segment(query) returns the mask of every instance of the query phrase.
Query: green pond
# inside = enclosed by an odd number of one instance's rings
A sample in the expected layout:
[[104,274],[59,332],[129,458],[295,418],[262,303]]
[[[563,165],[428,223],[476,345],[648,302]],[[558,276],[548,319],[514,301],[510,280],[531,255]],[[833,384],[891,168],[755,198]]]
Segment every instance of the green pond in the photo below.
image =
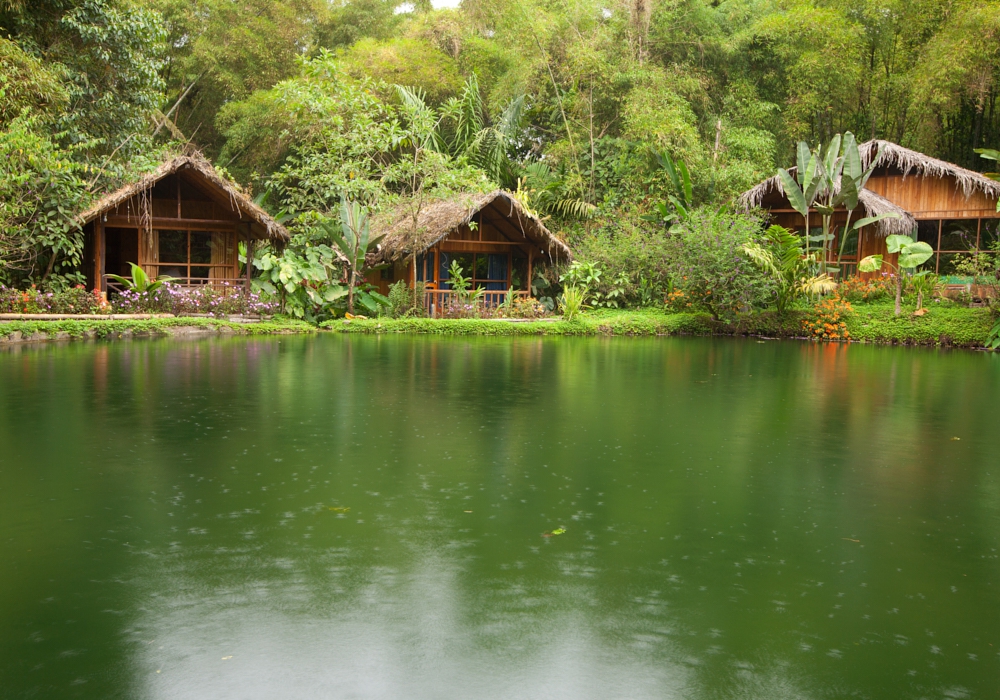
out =
[[18,347],[0,353],[0,698],[29,698],[625,699],[998,698],[1000,675],[1000,358],[981,353],[723,339],[448,339],[328,336],[130,341]]

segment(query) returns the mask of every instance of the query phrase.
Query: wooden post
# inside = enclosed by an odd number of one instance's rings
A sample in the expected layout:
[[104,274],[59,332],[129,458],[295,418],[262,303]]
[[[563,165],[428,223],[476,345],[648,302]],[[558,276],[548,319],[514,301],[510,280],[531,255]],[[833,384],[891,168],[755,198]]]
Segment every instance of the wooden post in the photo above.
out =
[[106,265],[106,238],[105,229],[101,216],[95,222],[95,289],[106,293],[104,276]]
[[246,270],[245,291],[248,296],[251,290],[252,268],[254,241],[250,236],[249,226],[248,228],[246,247]]
[[528,250],[527,285],[526,287],[529,297],[531,296],[532,285],[533,265],[533,248]]

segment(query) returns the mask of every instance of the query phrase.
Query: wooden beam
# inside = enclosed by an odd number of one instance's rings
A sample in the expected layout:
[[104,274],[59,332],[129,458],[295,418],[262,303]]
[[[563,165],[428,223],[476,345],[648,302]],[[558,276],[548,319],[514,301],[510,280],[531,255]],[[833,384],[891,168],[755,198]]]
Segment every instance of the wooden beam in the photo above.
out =
[[[499,218],[500,222],[508,227],[516,239],[517,238],[531,240],[525,231],[513,225],[510,218],[494,207],[494,203],[492,202],[483,209],[488,208]],[[490,217],[492,221],[494,217]]]
[[[179,230],[200,230],[205,229],[235,231],[238,224],[247,222],[205,219],[178,219],[163,217],[152,217],[151,222],[152,227]],[[141,222],[136,218],[128,216],[108,216],[105,225],[109,227],[124,228],[142,228]]]

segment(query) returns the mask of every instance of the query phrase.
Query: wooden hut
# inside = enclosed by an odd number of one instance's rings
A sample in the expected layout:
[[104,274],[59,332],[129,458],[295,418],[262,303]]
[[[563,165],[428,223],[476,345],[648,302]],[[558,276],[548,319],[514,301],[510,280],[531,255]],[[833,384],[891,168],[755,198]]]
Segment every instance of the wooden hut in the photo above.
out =
[[486,194],[466,194],[424,203],[414,221],[414,202],[410,201],[388,212],[372,217],[372,237],[384,235],[377,252],[368,256],[367,264],[379,268],[369,273],[367,279],[387,294],[390,283],[405,279],[410,286],[424,288],[427,309],[442,308],[452,294],[449,269],[455,260],[462,268],[464,277],[471,278],[473,288],[482,289],[482,303],[493,306],[501,302],[511,288],[522,296],[529,296],[532,276],[537,265],[573,259],[569,248],[546,228],[538,217],[530,213],[509,193],[496,191]]
[[107,292],[109,273],[129,277],[131,273],[130,263],[139,264],[150,277],[164,275],[175,277],[181,285],[238,284],[247,281],[239,278],[238,241],[268,240],[281,245],[289,239],[288,232],[230,181],[222,177],[206,159],[196,154],[174,157],[137,181],[104,196],[78,218],[85,234],[84,267],[89,286]]
[[[987,249],[1000,235],[1000,215],[995,208],[1000,194],[1000,183],[974,172],[883,140],[871,140],[859,146],[864,168],[868,167],[881,149],[882,155],[859,200],[859,210],[852,219],[894,211],[900,218],[885,220],[864,228],[845,243],[841,267],[846,275],[854,274],[859,261],[868,255],[883,254],[893,264],[896,258],[886,254],[885,236],[896,233],[912,236],[931,245],[936,255],[924,266],[945,277],[945,282],[963,285],[969,281],[954,274],[955,255],[975,249]],[[803,232],[806,224],[802,216],[793,210],[784,194],[779,178],[775,176],[761,183],[741,196],[740,200],[746,208],[760,207],[770,212],[770,222]],[[835,263],[847,214],[841,210],[835,214],[834,223],[838,228],[831,263]],[[819,233],[820,216],[814,213],[809,216],[814,235]]]

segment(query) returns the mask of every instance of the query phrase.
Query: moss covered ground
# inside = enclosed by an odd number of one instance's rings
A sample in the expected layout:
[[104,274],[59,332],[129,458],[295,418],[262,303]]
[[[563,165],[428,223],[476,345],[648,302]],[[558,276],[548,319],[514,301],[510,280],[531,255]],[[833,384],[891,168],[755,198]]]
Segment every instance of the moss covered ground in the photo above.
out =
[[[406,333],[440,335],[525,336],[533,335],[572,336],[744,335],[793,338],[806,336],[802,323],[808,313],[805,309],[792,310],[783,319],[770,311],[749,314],[731,323],[716,322],[706,313],[672,313],[651,309],[589,311],[572,322],[559,319],[515,322],[500,320],[468,319],[389,318],[337,320],[324,323],[323,327],[334,332],[372,334]],[[904,309],[900,317],[895,317],[892,302],[855,304],[844,318],[852,341],[892,344],[982,347],[992,325],[990,311],[984,308],[970,308],[947,302],[931,305],[924,316],[914,316],[912,306]]]

